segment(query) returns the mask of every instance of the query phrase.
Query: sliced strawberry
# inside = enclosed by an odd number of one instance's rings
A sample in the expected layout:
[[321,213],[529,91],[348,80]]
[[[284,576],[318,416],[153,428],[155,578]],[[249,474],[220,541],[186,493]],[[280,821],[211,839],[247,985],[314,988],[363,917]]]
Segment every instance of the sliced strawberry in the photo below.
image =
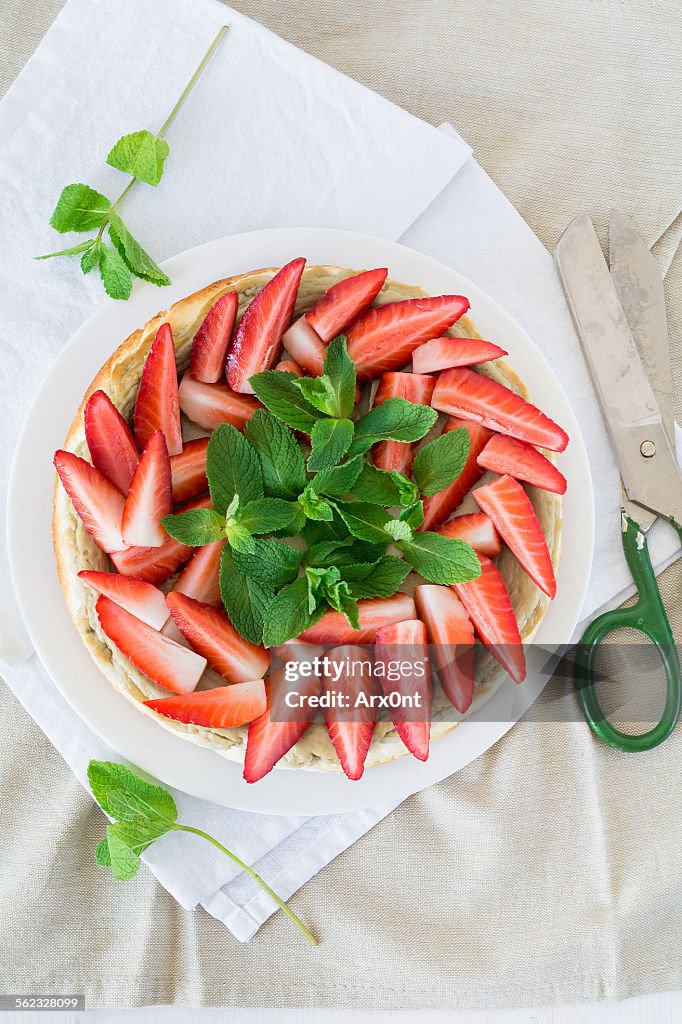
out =
[[340,334],[367,310],[383,286],[387,275],[387,269],[383,268],[361,273],[333,285],[311,309],[290,326],[284,337],[284,347],[311,375],[322,375],[323,364],[327,343]]
[[309,643],[296,639],[292,639],[274,647],[270,648],[270,653],[275,656],[284,664],[295,662],[304,661],[312,663],[316,657],[321,658],[324,654],[324,648],[322,645]]
[[154,433],[149,440],[136,469],[125,504],[122,519],[122,531],[124,543],[129,546],[160,546],[168,537],[159,520],[172,511],[172,492],[170,463],[164,435],[160,430]]
[[469,301],[460,295],[419,298],[390,303],[372,308],[346,332],[348,352],[355,363],[359,380],[372,379],[387,371],[398,369],[408,363],[413,352],[422,343],[441,335],[469,309]]
[[206,660],[188,649],[174,642],[118,605],[107,596],[102,595],[97,599],[96,610],[102,630],[132,664],[157,684],[172,692],[184,694],[194,690],[206,667]]
[[[401,397],[416,404],[430,405],[431,398],[435,382],[432,377],[415,373],[391,372],[383,375],[374,398],[374,406],[378,406],[388,399],[396,397]],[[396,470],[404,474],[410,473],[414,456],[414,445],[406,442],[384,441],[375,445],[372,454],[372,459],[375,466],[386,471]]]
[[501,552],[501,540],[494,525],[487,515],[483,513],[471,513],[462,515],[449,520],[435,531],[448,538],[461,539],[470,544],[479,555],[483,554],[489,558],[496,558]]
[[466,366],[497,359],[508,354],[505,350],[490,342],[478,338],[442,337],[427,342],[415,350],[412,356],[414,373],[434,373],[448,368]]
[[550,555],[542,528],[528,496],[520,483],[509,476],[502,476],[472,493],[481,508],[491,519],[505,542],[529,576],[543,592],[553,599],[556,593],[556,582]]
[[206,491],[208,487],[206,472],[206,457],[209,438],[204,437],[185,442],[182,452],[170,458],[172,489],[172,498],[174,503],[186,501]]
[[140,450],[144,449],[153,433],[160,429],[165,437],[169,455],[176,455],[182,451],[182,440],[178,394],[178,380],[172,331],[169,323],[163,323],[159,329],[145,362],[136,401],[134,413],[134,431]]
[[344,703],[341,707],[330,706],[325,708],[325,721],[330,738],[346,776],[353,781],[361,778],[377,720],[377,708],[356,704],[361,695],[369,699],[379,692],[372,671],[372,663],[366,650],[361,647],[347,645],[329,651],[327,657],[335,666],[333,675],[326,675],[324,682],[324,691]]
[[428,584],[415,587],[415,602],[419,616],[426,626],[430,642],[434,647],[433,655],[443,691],[459,713],[465,713],[472,703],[474,692],[474,630],[463,604],[449,587]]
[[139,453],[132,431],[104,391],[98,390],[91,395],[86,404],[84,412],[84,424],[87,443],[94,466],[116,486],[124,495],[128,493],[133,474],[138,463]]
[[414,602],[409,595],[399,592],[388,598],[365,599],[358,601],[360,630],[353,630],[343,614],[331,610],[327,611],[316,624],[301,633],[297,639],[312,643],[325,644],[369,643],[373,641],[378,628],[399,621],[416,617]]
[[83,524],[102,550],[109,553],[124,548],[124,543],[121,530],[121,523],[125,501],[124,497],[114,484],[90,463],[70,452],[59,450],[55,453],[53,461],[61,482],[70,498]]
[[567,446],[569,439],[565,431],[536,407],[500,383],[475,371],[464,368],[445,370],[439,377],[434,390],[432,401],[433,408],[480,423],[490,429],[551,450],[564,451]]
[[277,363],[282,346],[282,336],[290,323],[296,300],[299,285],[305,264],[305,259],[301,257],[293,260],[281,269],[254,298],[245,311],[237,328],[227,362],[227,379],[230,386],[235,392],[252,394],[253,390],[248,379],[256,373],[269,369]]
[[369,307],[381,290],[385,282],[388,272],[387,268],[378,268],[359,273],[343,280],[332,286],[326,292],[305,315],[306,320],[326,345],[334,338],[345,332]]
[[566,479],[553,463],[528,443],[500,434],[495,434],[478,457],[478,463],[482,467],[502,475],[507,474],[515,478],[555,493],[564,494],[567,488]]
[[219,540],[195,549],[193,554],[178,577],[172,589],[176,592],[208,605],[217,606],[222,604],[219,583],[219,576],[220,560],[225,541]]
[[481,567],[481,576],[464,584],[457,584],[454,588],[471,619],[478,637],[496,659],[517,683],[521,683],[526,675],[525,655],[515,614],[505,582],[497,567],[486,556],[479,556]]
[[275,370],[292,373],[299,377],[303,377],[305,375],[303,370],[299,364],[292,359],[283,359],[275,366]]
[[99,594],[103,594],[130,613],[155,629],[160,630],[168,617],[168,611],[165,600],[165,595],[156,587],[140,579],[124,576],[118,573],[83,570],[78,573],[80,579]]
[[227,353],[235,324],[238,308],[238,296],[236,292],[227,292],[211,308],[193,339],[190,366],[191,373],[194,378],[205,383],[215,383],[224,375]]
[[296,693],[303,697],[319,696],[322,681],[318,676],[302,677],[293,683],[287,682],[284,669],[272,675],[266,683],[267,707],[264,713],[250,723],[248,734],[243,776],[247,783],[255,783],[268,774],[277,763],[298,741],[305,733],[316,716],[316,707],[310,707],[304,700],[300,708],[288,708],[285,702],[287,694]]
[[269,666],[271,660],[264,648],[255,645],[242,638],[235,629],[224,611],[193,599],[175,590],[167,595],[167,605],[176,624],[195,650],[204,657],[212,668],[230,682],[234,683],[263,678]]
[[[110,554],[111,559],[118,571],[127,576],[133,576],[157,585],[161,583],[178,570],[196,549],[181,543],[169,536],[160,547],[133,547]],[[211,508],[211,498],[207,495],[179,508],[178,512],[186,511],[192,508]]]
[[212,729],[230,729],[249,723],[262,714],[266,706],[265,686],[262,679],[252,681],[248,681],[187,694],[181,696],[144,701],[146,706],[167,718],[187,724]]
[[262,408],[261,403],[251,396],[236,393],[225,383],[207,384],[195,380],[188,372],[182,379],[179,390],[180,407],[187,417],[202,428],[212,430],[222,423],[229,423],[241,431],[257,409]]
[[323,365],[326,352],[326,346],[303,315],[292,324],[284,336],[283,343],[288,354],[311,375],[318,376],[323,373]]
[[[376,635],[375,670],[381,663],[385,669],[379,677],[385,695],[397,694],[404,699],[420,700],[418,704],[389,707],[390,715],[398,733],[406,747],[418,759],[425,762],[428,758],[431,724],[432,693],[427,644],[428,640],[426,625],[420,620],[414,619],[379,628]],[[402,672],[398,680],[391,679],[390,663],[412,667]]]
[[422,530],[433,530],[445,521],[459,506],[473,486],[482,476],[483,471],[476,459],[492,435],[491,431],[481,425],[454,417],[450,417],[444,426],[443,433],[460,428],[466,429],[470,439],[470,450],[463,470],[453,482],[431,497],[424,499],[424,522],[420,528]]
[[401,397],[416,404],[430,405],[431,399],[435,385],[435,379],[429,375],[405,372],[389,372],[382,375],[380,382],[375,395],[373,405],[378,406],[388,399],[396,397]]
[[190,556],[195,549],[185,545],[172,538],[168,538],[164,544],[154,547],[134,547],[110,553],[110,557],[118,572],[126,576],[135,577],[156,585],[162,583],[177,571]]

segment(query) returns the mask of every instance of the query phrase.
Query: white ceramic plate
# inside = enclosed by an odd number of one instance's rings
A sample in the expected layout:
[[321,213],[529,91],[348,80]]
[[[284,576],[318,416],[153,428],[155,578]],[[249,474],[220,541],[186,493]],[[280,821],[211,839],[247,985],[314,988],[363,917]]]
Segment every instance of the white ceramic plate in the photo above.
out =
[[51,539],[53,453],[62,443],[88,384],[118,344],[159,309],[217,279],[259,267],[281,265],[301,254],[312,264],[336,264],[351,267],[388,266],[392,278],[421,286],[430,294],[463,293],[471,300],[471,316],[483,336],[500,341],[509,351],[509,359],[543,409],[566,428],[572,441],[559,462],[569,484],[564,506],[563,551],[558,578],[558,595],[545,616],[536,642],[556,645],[569,639],[577,622],[589,576],[593,547],[594,509],[591,481],[583,439],[569,402],[547,362],[524,331],[491,298],[457,272],[404,246],[344,230],[310,228],[265,230],[223,238],[178,255],[163,263],[174,284],[162,292],[149,285],[138,286],[127,303],[108,301],[75,333],[49,372],[35,398],[16,451],[10,484],[8,532],[12,575],[21,610],[34,647],[59,690],[83,720],[125,758],[168,785],[224,805],[251,811],[284,815],[308,815],[345,811],[396,801],[452,774],[491,747],[517,720],[542,687],[542,679],[528,679],[521,688],[508,681],[485,708],[486,721],[469,720],[433,744],[427,764],[408,756],[368,770],[360,781],[350,782],[342,775],[278,769],[253,786],[241,779],[241,767],[164,730],[115,692],[91,660],[71,622],[57,577]]

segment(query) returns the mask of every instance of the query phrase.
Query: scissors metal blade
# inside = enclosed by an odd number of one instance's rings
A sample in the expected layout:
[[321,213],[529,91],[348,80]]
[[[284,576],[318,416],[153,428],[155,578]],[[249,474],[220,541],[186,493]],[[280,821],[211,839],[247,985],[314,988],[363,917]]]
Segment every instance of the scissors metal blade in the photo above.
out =
[[639,354],[589,216],[584,212],[570,224],[557,244],[554,254],[559,274],[619,463],[622,480],[628,497],[651,512],[682,524],[682,479],[654,392]]
[[663,282],[656,259],[629,221],[618,210],[611,210],[609,220],[609,259],[612,279],[659,407],[669,437],[674,443],[674,426],[671,369]]

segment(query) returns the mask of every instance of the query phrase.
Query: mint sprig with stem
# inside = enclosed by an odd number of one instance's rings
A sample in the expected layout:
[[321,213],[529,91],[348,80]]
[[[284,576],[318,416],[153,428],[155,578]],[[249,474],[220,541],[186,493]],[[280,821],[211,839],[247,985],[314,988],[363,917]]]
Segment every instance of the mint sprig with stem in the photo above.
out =
[[115,820],[107,826],[106,837],[98,844],[95,855],[98,866],[110,866],[114,879],[126,881],[134,877],[140,868],[140,856],[151,844],[170,832],[184,832],[204,839],[229,858],[251,877],[277,904],[314,946],[318,941],[293,911],[249,865],[215,838],[199,828],[179,823],[177,807],[171,794],[161,786],[148,781],[120,763],[91,760],[88,766],[88,778],[93,795],[104,812]]
[[[421,447],[415,458],[414,480],[398,472],[385,472],[366,461],[369,449],[379,440],[419,441],[429,432],[438,414],[430,408],[395,397],[354,420],[356,372],[342,335],[328,345],[321,376],[303,379],[282,371],[266,371],[249,378],[255,392],[266,408],[257,410],[242,434],[228,423],[217,426],[208,444],[206,470],[213,509],[193,509],[161,520],[169,535],[190,546],[224,540],[220,571],[221,600],[238,633],[253,643],[276,646],[310,628],[329,609],[344,616],[353,630],[359,627],[358,600],[391,597],[413,569],[429,581],[448,585],[469,580],[480,574],[480,565],[473,549],[463,541],[418,530],[424,520],[422,495],[429,496],[448,485],[462,471],[470,447],[466,430],[454,430]],[[298,534],[306,546],[285,541]]]
[[[222,26],[161,128],[155,134],[147,130],[132,132],[121,137],[110,150],[106,163],[132,177],[117,199],[113,202],[97,190],[83,183],[68,184],[62,191],[50,220],[51,226],[59,233],[97,231],[95,236],[58,251],[35,257],[40,260],[62,256],[79,255],[83,275],[97,268],[106,292],[113,299],[126,300],[130,297],[134,276],[159,286],[167,286],[172,282],[132,234],[120,216],[120,208],[138,181],[157,187],[161,179],[169,149],[165,136],[227,31],[227,26]],[[108,244],[105,240],[105,230],[108,234]]]

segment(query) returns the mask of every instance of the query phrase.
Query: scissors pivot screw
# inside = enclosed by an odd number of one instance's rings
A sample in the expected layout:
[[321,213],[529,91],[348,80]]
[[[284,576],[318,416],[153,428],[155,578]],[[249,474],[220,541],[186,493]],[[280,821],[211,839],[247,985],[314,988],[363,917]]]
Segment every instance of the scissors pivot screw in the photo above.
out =
[[641,455],[646,458],[652,458],[656,453],[656,447],[654,441],[646,440],[641,443],[640,449]]

